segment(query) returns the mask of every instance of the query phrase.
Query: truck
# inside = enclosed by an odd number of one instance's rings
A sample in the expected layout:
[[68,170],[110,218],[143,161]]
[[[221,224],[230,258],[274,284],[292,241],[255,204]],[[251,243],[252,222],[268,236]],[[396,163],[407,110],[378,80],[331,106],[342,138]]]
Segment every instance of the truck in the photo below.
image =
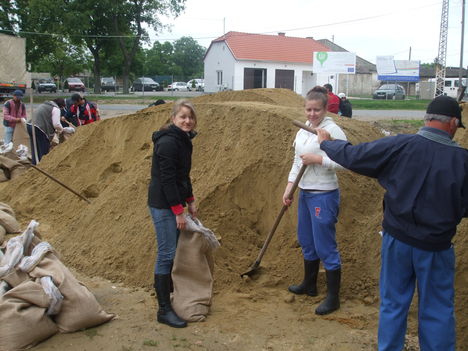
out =
[[27,86],[27,81],[29,81],[29,74],[26,69],[26,42],[25,38],[22,38],[11,35],[0,33],[0,51],[2,54],[2,60],[0,60],[0,101],[8,99],[12,97],[12,93],[16,90],[21,90],[25,93]]

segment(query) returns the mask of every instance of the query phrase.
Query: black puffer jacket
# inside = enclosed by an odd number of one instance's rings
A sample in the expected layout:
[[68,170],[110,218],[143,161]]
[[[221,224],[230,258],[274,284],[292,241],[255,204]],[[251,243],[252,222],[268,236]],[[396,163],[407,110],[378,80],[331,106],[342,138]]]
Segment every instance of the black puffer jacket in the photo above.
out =
[[192,188],[190,177],[192,150],[192,144],[191,139],[195,136],[195,132],[187,133],[174,125],[170,125],[169,127],[153,133],[152,139],[154,144],[151,173],[151,180],[148,193],[148,206],[160,209],[169,209],[174,206],[180,205],[185,206],[186,200],[193,197]]

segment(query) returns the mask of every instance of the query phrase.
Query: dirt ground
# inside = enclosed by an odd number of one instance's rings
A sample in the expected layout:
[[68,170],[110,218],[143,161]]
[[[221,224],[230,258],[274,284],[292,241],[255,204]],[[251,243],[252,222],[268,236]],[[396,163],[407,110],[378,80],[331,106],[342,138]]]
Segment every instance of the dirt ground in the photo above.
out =
[[[342,199],[337,235],[343,262],[342,308],[331,315],[319,317],[314,314],[314,309],[325,293],[324,271],[319,276],[319,298],[295,296],[287,292],[288,284],[299,282],[302,275],[301,254],[295,238],[296,207],[286,213],[264,258],[258,275],[241,280],[240,275],[253,263],[281,207],[281,200],[292,158],[292,142],[297,129],[290,122],[295,119],[303,121],[302,98],[287,90],[263,89],[253,91],[227,92],[193,99],[199,115],[198,135],[194,140],[192,179],[202,222],[221,237],[222,247],[215,252],[215,293],[211,312],[205,322],[191,324],[186,329],[174,329],[155,322],[155,297],[151,287],[155,252],[154,232],[146,205],[146,196],[152,152],[151,133],[168,121],[171,104],[153,107],[131,115],[108,119],[81,128],[74,137],[54,150],[42,160],[40,166],[92,200],[88,205],[32,170],[12,181],[0,184],[0,201],[8,203],[16,210],[17,217],[24,226],[32,219],[39,220],[41,233],[61,254],[64,261],[91,290],[106,311],[116,313],[118,318],[101,326],[72,334],[58,334],[36,346],[34,350],[123,350],[321,350],[340,351],[375,350],[378,318],[378,290],[381,208],[382,190],[375,181],[344,171],[339,174]],[[468,221],[464,220],[459,226],[455,242],[457,249],[456,301],[458,350],[467,350],[468,343],[466,310],[468,286],[465,272],[468,264],[465,251]],[[353,144],[383,137],[379,125],[337,117],[337,121]],[[417,351],[417,311],[414,305],[410,314],[406,350]],[[467,148],[468,139],[466,131],[456,137]]]

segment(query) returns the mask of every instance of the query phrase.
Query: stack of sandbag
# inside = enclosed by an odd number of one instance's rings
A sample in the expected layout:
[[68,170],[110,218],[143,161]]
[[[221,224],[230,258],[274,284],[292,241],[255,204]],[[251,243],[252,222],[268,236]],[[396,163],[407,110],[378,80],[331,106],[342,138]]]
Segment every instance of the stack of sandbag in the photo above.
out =
[[89,290],[81,283],[73,275],[63,264],[54,250],[49,243],[43,242],[34,235],[38,222],[32,221],[24,233],[9,240],[6,245],[5,252],[0,254],[0,322],[2,326],[0,330],[0,350],[20,350],[31,347],[59,332],[65,333],[72,332],[99,325],[112,319],[115,315],[106,313]]
[[4,242],[6,234],[14,234],[20,232],[20,226],[15,217],[15,214],[12,208],[8,205],[4,203],[0,202],[0,246]]
[[8,181],[8,180],[16,178],[27,170],[30,163],[28,159],[23,159],[19,160],[17,156],[13,150],[13,142],[0,146],[0,182]]
[[172,296],[172,305],[177,315],[189,322],[204,321],[209,311],[212,302],[214,275],[214,267],[213,250],[221,246],[215,235],[211,230],[203,226],[199,220],[186,215],[186,229],[181,232],[178,241],[172,274],[174,289]]

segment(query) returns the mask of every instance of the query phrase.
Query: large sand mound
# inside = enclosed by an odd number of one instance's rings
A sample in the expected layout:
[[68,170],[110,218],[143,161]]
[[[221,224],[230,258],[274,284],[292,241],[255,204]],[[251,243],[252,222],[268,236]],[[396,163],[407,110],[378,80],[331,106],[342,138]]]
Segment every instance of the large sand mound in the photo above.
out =
[[[150,108],[135,114],[103,121],[82,127],[72,139],[54,150],[41,161],[41,167],[91,199],[90,206],[34,170],[6,185],[0,198],[14,207],[20,220],[25,224],[33,218],[41,223],[41,232],[62,254],[65,262],[88,275],[97,275],[135,286],[151,286],[155,252],[154,232],[146,204],[152,152],[151,133],[167,122],[172,105],[167,104]],[[281,200],[293,155],[292,142],[297,129],[290,122],[295,119],[303,120],[302,98],[288,90],[267,89],[239,92],[227,92],[193,99],[199,116],[198,135],[194,140],[194,151],[192,177],[201,220],[222,238],[222,248],[216,252],[216,291],[237,291],[248,288],[238,276],[253,263],[282,205]],[[345,296],[376,301],[378,294],[379,258],[382,191],[376,181],[345,171],[339,174],[342,196],[342,203],[337,235],[343,261],[343,292]],[[302,259],[295,237],[296,211],[294,207],[284,217],[262,262],[263,272],[256,279],[253,285],[276,286],[282,289],[302,276]],[[459,226],[457,268],[457,306],[460,343],[466,341],[467,320],[464,314],[468,286],[465,271],[468,264],[465,253],[460,249],[466,244],[467,220]],[[337,122],[343,129],[352,143],[367,141],[382,137],[381,133],[366,122],[337,118]],[[458,134],[458,140],[467,147],[466,131]]]

